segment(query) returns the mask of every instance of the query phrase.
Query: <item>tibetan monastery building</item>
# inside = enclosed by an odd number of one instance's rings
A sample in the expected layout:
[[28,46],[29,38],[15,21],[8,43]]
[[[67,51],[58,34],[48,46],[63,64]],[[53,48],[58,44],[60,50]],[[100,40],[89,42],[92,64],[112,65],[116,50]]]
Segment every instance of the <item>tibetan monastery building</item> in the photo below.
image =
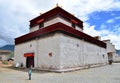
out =
[[73,70],[84,68],[88,68],[91,67],[104,65],[108,63],[108,60],[106,48],[106,43],[103,42],[84,33],[83,30],[83,22],[79,19],[63,9],[59,7],[57,7],[31,20],[30,21],[30,31],[29,33],[19,37],[15,39],[15,64],[18,63],[22,63],[24,67],[28,68],[31,66],[35,68],[35,69],[44,70],[55,71],[59,72]]

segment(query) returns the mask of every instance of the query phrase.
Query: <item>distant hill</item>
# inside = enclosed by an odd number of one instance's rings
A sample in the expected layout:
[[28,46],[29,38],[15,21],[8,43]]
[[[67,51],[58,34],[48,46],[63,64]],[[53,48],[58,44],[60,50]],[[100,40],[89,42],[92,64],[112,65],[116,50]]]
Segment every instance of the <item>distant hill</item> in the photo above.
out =
[[116,52],[120,57],[120,50],[116,50]]
[[13,52],[14,52],[14,45],[6,45],[2,47],[0,47],[0,50],[9,50]]

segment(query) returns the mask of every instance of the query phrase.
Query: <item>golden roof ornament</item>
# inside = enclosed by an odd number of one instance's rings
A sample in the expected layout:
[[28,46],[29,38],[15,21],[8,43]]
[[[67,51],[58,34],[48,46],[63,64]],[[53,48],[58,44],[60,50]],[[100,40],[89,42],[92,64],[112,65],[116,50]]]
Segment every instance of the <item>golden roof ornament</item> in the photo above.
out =
[[56,7],[59,7],[58,3],[57,2]]
[[57,2],[56,7],[61,7],[62,8],[62,6],[60,6]]

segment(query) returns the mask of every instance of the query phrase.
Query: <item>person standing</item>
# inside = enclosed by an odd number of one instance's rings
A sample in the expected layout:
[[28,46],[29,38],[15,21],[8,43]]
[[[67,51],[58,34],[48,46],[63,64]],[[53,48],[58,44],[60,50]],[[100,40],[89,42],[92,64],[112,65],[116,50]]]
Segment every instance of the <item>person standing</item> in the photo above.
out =
[[31,66],[28,71],[29,79],[27,80],[31,80],[32,68]]

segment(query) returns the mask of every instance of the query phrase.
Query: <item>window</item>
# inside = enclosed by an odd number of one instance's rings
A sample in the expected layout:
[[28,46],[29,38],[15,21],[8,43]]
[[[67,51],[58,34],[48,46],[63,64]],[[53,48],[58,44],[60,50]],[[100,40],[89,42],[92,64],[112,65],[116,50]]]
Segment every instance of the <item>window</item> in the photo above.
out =
[[39,24],[39,28],[40,28],[44,27],[44,23],[43,22]]
[[77,47],[79,47],[79,44],[77,44]]
[[103,59],[105,57],[104,53],[103,55]]
[[72,23],[72,26],[74,29],[76,25],[74,24],[76,23]]
[[32,47],[32,44],[30,44],[30,47]]

